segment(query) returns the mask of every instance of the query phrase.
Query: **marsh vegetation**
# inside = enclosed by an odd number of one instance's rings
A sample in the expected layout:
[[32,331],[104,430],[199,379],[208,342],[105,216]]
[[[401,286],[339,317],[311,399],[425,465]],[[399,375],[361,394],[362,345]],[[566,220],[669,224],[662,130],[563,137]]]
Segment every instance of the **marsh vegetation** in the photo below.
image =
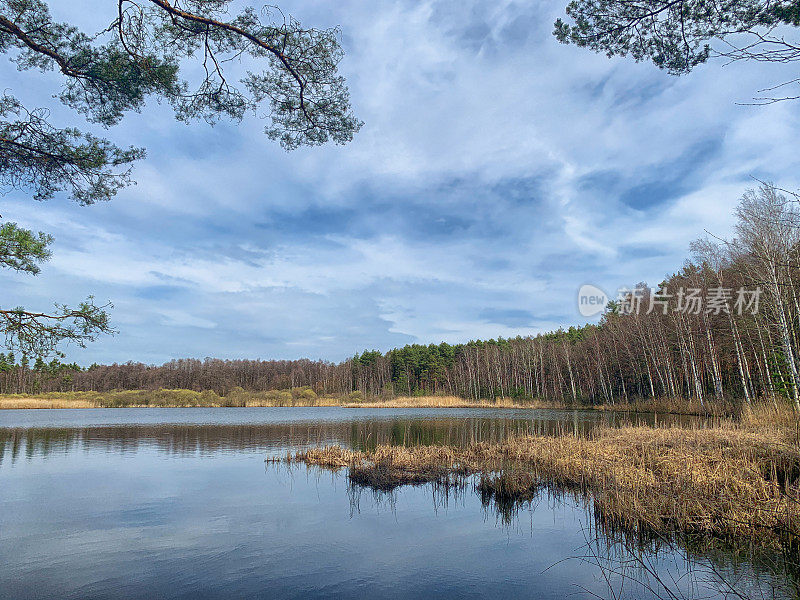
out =
[[629,529],[658,533],[673,532],[756,539],[773,544],[790,539],[794,544],[800,535],[800,450],[796,420],[792,411],[777,411],[768,405],[746,410],[738,420],[725,420],[708,427],[662,426],[599,427],[584,435],[571,434],[522,436],[495,443],[479,443],[466,447],[436,446],[403,447],[382,445],[370,450],[356,451],[338,446],[308,449],[283,458],[287,463],[299,462],[327,469],[347,469],[349,479],[356,484],[385,492],[407,484],[434,483],[446,487],[464,485],[465,478],[473,478],[476,491],[503,504],[529,500],[545,487],[578,493],[590,500],[601,517]]
[[260,392],[245,391],[241,388],[235,388],[222,396],[211,390],[197,391],[184,389],[128,390],[113,390],[105,392],[76,391],[72,392],[54,392],[39,394],[8,394],[0,396],[0,409],[79,408],[115,408],[146,407],[163,408],[174,407],[178,408],[195,407],[244,407],[337,406],[358,401],[363,398],[357,392],[342,396],[331,396],[319,397],[309,386],[282,390],[272,390]]

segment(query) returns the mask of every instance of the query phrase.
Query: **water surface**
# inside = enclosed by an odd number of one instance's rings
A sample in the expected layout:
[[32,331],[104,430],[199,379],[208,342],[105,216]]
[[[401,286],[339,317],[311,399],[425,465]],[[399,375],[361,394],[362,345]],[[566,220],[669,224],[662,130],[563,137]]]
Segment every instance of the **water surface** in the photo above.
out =
[[349,486],[346,474],[266,464],[264,458],[307,446],[334,443],[358,449],[376,444],[463,444],[528,433],[588,432],[602,422],[654,421],[654,415],[624,416],[595,412],[470,409],[350,409],[334,408],[276,408],[25,410],[0,411],[0,597],[18,599],[197,598],[403,598],[427,596],[438,598],[573,598],[610,597],[620,591],[632,598],[648,597],[646,590],[611,575],[612,592],[595,561],[629,557],[634,550],[665,578],[683,582],[690,568],[704,575],[703,597],[726,597],[715,572],[747,589],[783,585],[792,578],[774,553],[686,544],[657,548],[651,539],[632,545],[630,538],[603,530],[584,501],[544,490],[529,504],[499,507],[482,500],[469,484],[459,490],[441,490],[429,486],[405,487],[386,495]]

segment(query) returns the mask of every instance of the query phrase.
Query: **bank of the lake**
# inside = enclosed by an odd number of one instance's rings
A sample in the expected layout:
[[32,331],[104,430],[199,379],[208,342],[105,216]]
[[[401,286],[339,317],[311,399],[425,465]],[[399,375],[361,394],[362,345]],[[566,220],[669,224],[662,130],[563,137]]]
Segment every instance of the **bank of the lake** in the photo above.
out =
[[210,390],[200,391],[181,389],[82,391],[18,394],[0,394],[0,409],[153,408],[230,407],[323,407],[340,406],[348,408],[470,408],[597,410],[621,412],[696,415],[736,415],[742,407],[738,402],[702,402],[695,400],[676,398],[647,399],[598,405],[588,405],[580,403],[543,401],[538,399],[499,398],[479,401],[452,396],[437,395],[366,398],[359,392],[336,396],[319,394],[307,387],[282,390],[252,391],[236,388],[223,395]]

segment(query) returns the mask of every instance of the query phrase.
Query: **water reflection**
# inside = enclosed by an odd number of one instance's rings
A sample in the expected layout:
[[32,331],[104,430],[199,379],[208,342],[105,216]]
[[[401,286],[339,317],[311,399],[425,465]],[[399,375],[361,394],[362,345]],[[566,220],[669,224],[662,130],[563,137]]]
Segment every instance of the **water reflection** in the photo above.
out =
[[[542,486],[521,502],[481,494],[475,478],[454,480],[445,485],[404,486],[386,494],[352,485],[344,471],[336,473],[265,463],[263,458],[314,445],[337,444],[363,449],[379,444],[466,444],[528,433],[588,432],[600,423],[620,423],[627,416],[551,411],[346,411],[341,409],[124,411],[19,411],[0,414],[0,597],[18,600],[295,598],[309,599],[346,598],[473,597],[550,599],[603,597],[656,598],[660,595],[632,585],[632,578],[654,564],[659,577],[687,582],[690,569],[702,580],[695,589],[680,587],[678,597],[734,598],[714,577],[719,573],[749,597],[797,597],[794,554],[761,548],[728,546],[703,540],[652,538],[617,529],[600,518],[586,499]],[[611,568],[610,589],[603,575]]]
[[[741,600],[800,598],[800,548],[790,543],[777,547],[706,536],[676,534],[664,535],[637,528],[631,529],[605,517],[586,496],[576,491],[543,485],[523,498],[511,498],[489,493],[481,486],[479,475],[429,483],[405,485],[428,490],[433,511],[445,510],[454,505],[465,505],[470,494],[479,497],[485,520],[499,528],[519,534],[527,530],[532,538],[536,535],[533,516],[536,511],[552,512],[566,507],[578,516],[583,542],[572,554],[562,557],[560,561],[579,563],[596,571],[603,582],[604,593],[589,592],[595,598],[631,598],[686,599],[737,598]],[[383,509],[386,514],[398,511],[398,488],[387,492],[350,481],[347,488],[351,516],[364,510]],[[275,462],[273,469],[287,468]]]
[[[262,422],[226,422],[240,415],[222,410],[212,418],[202,409],[167,409],[170,418],[201,418],[202,423],[113,423],[115,419],[128,420],[137,409],[86,410],[87,415],[103,424],[82,427],[52,426],[4,427],[0,419],[0,462],[68,453],[74,449],[95,450],[112,453],[135,453],[142,448],[152,448],[163,453],[180,456],[221,452],[263,452],[272,454],[319,445],[336,444],[362,450],[371,449],[378,445],[446,445],[463,446],[480,442],[501,441],[513,436],[537,434],[587,433],[601,424],[649,423],[666,418],[643,414],[634,415],[580,411],[500,411],[465,409],[429,411],[422,409],[405,410],[393,418],[387,410],[373,414],[357,408],[355,416],[338,409],[291,409],[287,420],[285,411],[251,413],[251,418],[272,421]],[[668,422],[690,423],[699,421],[696,417],[670,416]],[[149,418],[155,409],[141,409]]]

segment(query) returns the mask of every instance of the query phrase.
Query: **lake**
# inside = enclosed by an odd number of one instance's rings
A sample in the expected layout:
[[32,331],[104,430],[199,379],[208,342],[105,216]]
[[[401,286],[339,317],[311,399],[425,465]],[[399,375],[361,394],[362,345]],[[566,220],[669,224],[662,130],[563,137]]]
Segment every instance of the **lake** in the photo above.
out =
[[767,549],[734,547],[705,540],[656,540],[603,528],[584,499],[544,488],[531,503],[500,507],[482,499],[469,484],[449,491],[430,486],[407,486],[386,494],[350,486],[345,471],[333,473],[300,466],[273,465],[264,459],[311,446],[334,444],[360,449],[378,444],[466,444],[528,433],[587,432],[601,423],[654,422],[661,417],[582,411],[473,409],[350,409],[332,408],[246,408],[27,410],[0,411],[0,597],[9,599],[394,598],[658,598],[659,588],[650,591],[635,582],[653,572],[687,597],[725,598],[730,584],[751,597],[793,597],[794,572],[783,554]]

